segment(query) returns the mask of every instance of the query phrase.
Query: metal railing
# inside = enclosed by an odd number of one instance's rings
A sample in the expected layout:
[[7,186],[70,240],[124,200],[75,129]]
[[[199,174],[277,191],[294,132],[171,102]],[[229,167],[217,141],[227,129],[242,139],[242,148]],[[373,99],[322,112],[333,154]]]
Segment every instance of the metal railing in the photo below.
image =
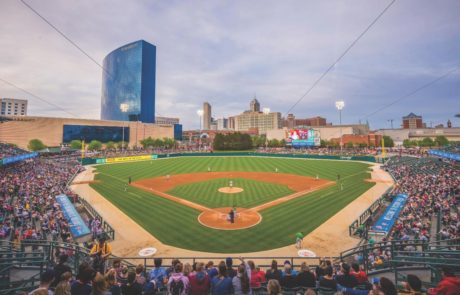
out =
[[77,197],[78,202],[82,204],[85,208],[92,216],[97,218],[101,220],[101,224],[103,232],[107,235],[107,237],[114,241],[115,237],[115,231],[102,217],[91,205],[88,201],[83,198],[79,196]]

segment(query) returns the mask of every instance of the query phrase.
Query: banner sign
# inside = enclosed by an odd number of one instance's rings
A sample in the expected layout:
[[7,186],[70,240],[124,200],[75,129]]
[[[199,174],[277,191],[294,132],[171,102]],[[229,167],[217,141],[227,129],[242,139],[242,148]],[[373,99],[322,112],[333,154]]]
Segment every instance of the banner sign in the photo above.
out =
[[39,156],[37,152],[32,152],[34,153],[30,153],[13,156],[4,158],[0,160],[1,161],[3,165],[9,164],[21,161]]
[[141,156],[132,156],[122,157],[108,158],[106,159],[106,163],[115,163],[132,161],[149,160],[151,159],[151,155],[143,155]]
[[106,159],[104,158],[97,158],[96,160],[96,164],[101,164],[106,163]]
[[389,233],[396,220],[399,216],[400,213],[407,201],[408,195],[404,194],[398,194],[394,199],[392,203],[388,206],[383,214],[372,227],[372,230],[380,232],[384,232],[385,234]]
[[151,159],[155,159],[153,160],[158,159],[158,155],[156,154],[152,154],[151,157]]
[[446,152],[438,150],[430,150],[427,152],[431,155],[432,155],[448,159],[453,160],[460,161],[460,154],[456,154],[448,152]]
[[70,201],[66,194],[61,194],[56,196],[56,200],[60,206],[65,218],[69,223],[71,235],[75,238],[77,238],[85,235],[90,234],[90,230],[84,222],[81,217],[76,210],[74,206]]

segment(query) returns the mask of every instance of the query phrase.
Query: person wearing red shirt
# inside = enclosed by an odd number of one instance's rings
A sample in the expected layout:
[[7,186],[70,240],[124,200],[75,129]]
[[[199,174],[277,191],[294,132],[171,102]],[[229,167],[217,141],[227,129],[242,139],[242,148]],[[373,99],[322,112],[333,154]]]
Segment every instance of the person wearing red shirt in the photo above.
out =
[[441,280],[436,287],[436,288],[430,290],[429,294],[432,295],[453,295],[460,294],[460,278],[456,277],[455,276],[454,271],[448,267],[443,267],[442,270],[443,276]]
[[352,265],[352,269],[351,274],[357,279],[358,283],[358,284],[362,284],[369,281],[366,273],[362,270],[360,268],[358,264],[357,263],[353,263]]

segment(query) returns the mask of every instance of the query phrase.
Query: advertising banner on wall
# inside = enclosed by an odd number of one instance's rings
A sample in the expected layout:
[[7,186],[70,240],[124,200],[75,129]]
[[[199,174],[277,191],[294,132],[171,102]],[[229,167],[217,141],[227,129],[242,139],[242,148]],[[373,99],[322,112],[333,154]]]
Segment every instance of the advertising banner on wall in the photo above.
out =
[[409,195],[403,194],[398,194],[393,200],[391,204],[387,208],[383,214],[372,227],[372,231],[383,232],[385,235],[389,233],[404,206],[405,206],[408,196]]
[[37,152],[32,152],[34,153],[30,153],[13,156],[4,158],[0,160],[1,162],[1,164],[5,165],[21,161],[39,156]]
[[123,162],[136,161],[145,160],[149,160],[151,159],[151,155],[143,155],[141,156],[132,156],[122,157],[108,158],[106,159],[106,163],[116,163]]
[[59,194],[61,195],[56,196],[56,200],[60,206],[65,218],[69,223],[71,235],[75,238],[81,237],[90,234],[90,230],[84,222],[81,217],[76,210],[74,206],[70,201],[67,195],[63,194]]
[[429,154],[440,157],[452,160],[460,161],[460,154],[456,154],[442,151],[438,150],[428,150]]

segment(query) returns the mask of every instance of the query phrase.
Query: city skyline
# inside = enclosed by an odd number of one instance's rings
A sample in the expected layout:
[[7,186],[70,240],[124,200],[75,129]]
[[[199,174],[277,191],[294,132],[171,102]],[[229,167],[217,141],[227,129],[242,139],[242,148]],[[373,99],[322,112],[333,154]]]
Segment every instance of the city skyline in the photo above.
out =
[[[256,92],[261,105],[286,116],[289,109],[348,46],[391,1],[369,3],[365,1],[355,1],[355,5],[347,5],[341,2],[314,2],[292,1],[287,4],[274,1],[268,5],[264,2],[233,2],[229,5],[207,1],[198,3],[140,3],[80,1],[72,6],[53,1],[45,3],[29,0],[29,4],[91,55],[99,64],[114,48],[142,39],[157,45],[156,111],[158,116],[179,117],[185,129],[198,128],[199,120],[196,113],[204,101],[210,101],[215,119],[242,113]],[[457,16],[460,6],[456,0],[433,3],[429,1],[400,1],[395,3],[318,85],[290,112],[300,118],[321,116],[338,125],[338,114],[333,102],[344,99],[346,105],[342,113],[343,123],[365,122],[367,115],[456,68],[460,65],[459,49],[460,21]],[[19,1],[5,1],[0,4],[0,15],[4,21],[0,53],[0,78],[7,80],[83,118],[99,119],[102,70],[77,50]],[[433,122],[433,126],[451,120],[454,126],[460,126],[460,119],[453,116],[459,112],[460,72],[456,71],[409,97],[367,118],[372,128],[390,128],[388,120],[393,119],[396,128],[403,117],[411,112],[423,116],[425,122]],[[0,96],[25,98],[29,100],[28,112],[33,115],[64,117],[68,115],[0,81]]]

